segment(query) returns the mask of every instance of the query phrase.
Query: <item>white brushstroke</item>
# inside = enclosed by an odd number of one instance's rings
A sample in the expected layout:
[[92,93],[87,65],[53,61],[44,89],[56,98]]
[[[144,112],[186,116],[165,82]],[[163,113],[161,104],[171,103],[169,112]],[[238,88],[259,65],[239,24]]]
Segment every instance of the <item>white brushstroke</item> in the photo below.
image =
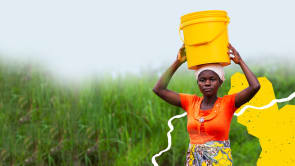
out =
[[264,109],[268,108],[272,106],[276,103],[279,103],[289,101],[295,97],[295,92],[294,92],[290,95],[289,96],[289,97],[281,99],[276,99],[272,100],[269,104],[266,105],[261,107],[257,107],[249,105],[244,106],[239,113],[234,113],[234,115],[239,116],[243,114],[247,108],[260,109]]
[[[184,113],[179,115],[174,116],[168,120],[168,125],[170,129],[167,134],[168,140],[168,144],[167,148],[161,151],[157,154],[152,157],[152,162],[154,166],[158,166],[157,162],[156,162],[155,158],[161,156],[162,154],[163,153],[169,150],[170,150],[171,146],[171,133],[174,129],[174,128],[171,122],[175,119],[177,118],[181,118],[186,116],[187,114],[188,113]],[[276,99],[272,100],[269,104],[266,105],[261,107],[257,107],[249,105],[244,106],[239,113],[234,113],[234,115],[239,116],[243,114],[247,108],[260,109],[265,109],[270,107],[276,103],[286,102],[292,100],[295,96],[295,92],[293,92],[289,97],[281,99]]]
[[173,125],[172,125],[171,121],[177,118],[181,118],[186,116],[187,115],[186,111],[185,113],[178,115],[174,116],[168,120],[168,125],[170,129],[167,134],[168,140],[168,147],[152,157],[152,162],[154,166],[158,166],[157,162],[156,162],[155,158],[160,156],[163,153],[167,151],[171,148],[171,133],[174,129]]

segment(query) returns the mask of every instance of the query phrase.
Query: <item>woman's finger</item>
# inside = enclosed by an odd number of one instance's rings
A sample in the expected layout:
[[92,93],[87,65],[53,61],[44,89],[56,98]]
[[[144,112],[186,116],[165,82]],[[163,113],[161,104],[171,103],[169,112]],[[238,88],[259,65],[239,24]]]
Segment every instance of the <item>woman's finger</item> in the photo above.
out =
[[184,42],[181,48],[184,48],[185,47]]
[[229,43],[228,48],[232,49],[234,47],[230,44],[232,43]]
[[237,52],[235,48],[232,46],[232,48],[233,52]]

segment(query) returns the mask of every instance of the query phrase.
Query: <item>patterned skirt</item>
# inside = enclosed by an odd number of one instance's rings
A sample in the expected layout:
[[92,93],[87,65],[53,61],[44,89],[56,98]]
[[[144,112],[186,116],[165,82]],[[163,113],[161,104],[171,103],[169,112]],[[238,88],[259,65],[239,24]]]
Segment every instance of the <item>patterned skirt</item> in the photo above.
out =
[[230,143],[229,139],[224,141],[210,141],[203,144],[189,144],[189,146],[186,157],[186,162],[185,166],[232,166],[232,159],[231,152]]

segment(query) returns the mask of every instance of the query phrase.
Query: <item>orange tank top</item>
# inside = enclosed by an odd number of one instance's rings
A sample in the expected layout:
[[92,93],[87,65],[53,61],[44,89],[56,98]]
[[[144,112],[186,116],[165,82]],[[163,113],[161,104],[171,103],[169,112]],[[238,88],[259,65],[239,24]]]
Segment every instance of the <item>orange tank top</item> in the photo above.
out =
[[195,95],[179,93],[181,101],[181,105],[183,109],[187,112],[187,130],[189,134],[191,144],[202,144],[206,142],[214,140],[219,141],[228,140],[229,133],[231,120],[234,113],[237,108],[235,106],[235,99],[236,93],[231,95],[227,95],[223,97],[217,99],[212,109],[208,110],[200,110],[200,105],[204,97],[199,97]]

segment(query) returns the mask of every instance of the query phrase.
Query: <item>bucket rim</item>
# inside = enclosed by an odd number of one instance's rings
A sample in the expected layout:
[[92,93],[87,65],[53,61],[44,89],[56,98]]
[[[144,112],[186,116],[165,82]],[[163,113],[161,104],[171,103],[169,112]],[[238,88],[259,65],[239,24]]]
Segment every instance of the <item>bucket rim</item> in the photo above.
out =
[[201,18],[187,21],[183,22],[181,22],[180,27],[180,29],[182,29],[187,26],[194,24],[196,24],[208,22],[221,22],[228,23],[230,22],[230,18],[228,17],[214,17],[216,18],[210,17],[212,18],[208,17],[206,18]]
[[199,11],[186,14],[182,16],[181,15],[181,20],[186,21],[184,20],[191,19],[191,17],[195,18],[202,17],[209,17],[213,15],[218,16],[225,16],[225,17],[227,16],[227,12],[223,10],[208,10],[204,11]]

